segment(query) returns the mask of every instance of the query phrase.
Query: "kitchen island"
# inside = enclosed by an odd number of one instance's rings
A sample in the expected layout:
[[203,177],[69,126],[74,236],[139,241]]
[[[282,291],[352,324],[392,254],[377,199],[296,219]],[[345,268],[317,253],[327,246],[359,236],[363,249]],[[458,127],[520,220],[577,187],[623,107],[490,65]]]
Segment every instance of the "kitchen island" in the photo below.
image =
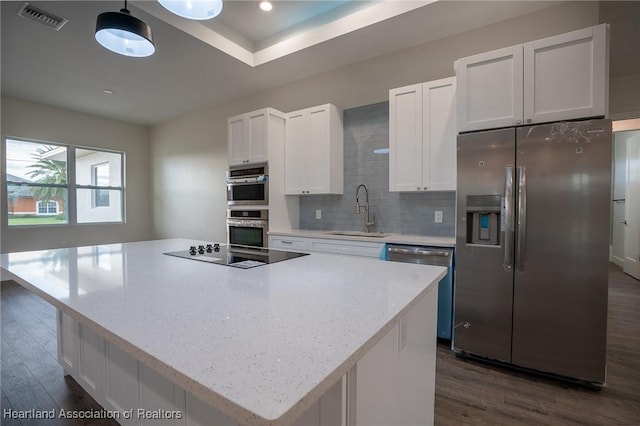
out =
[[435,380],[435,333],[437,282],[445,275],[446,269],[319,253],[245,270],[162,255],[205,242],[177,239],[4,254],[0,256],[1,267],[19,283],[58,308],[58,359],[69,374],[109,411],[120,414],[117,419],[122,424],[154,424],[279,425],[432,424]]

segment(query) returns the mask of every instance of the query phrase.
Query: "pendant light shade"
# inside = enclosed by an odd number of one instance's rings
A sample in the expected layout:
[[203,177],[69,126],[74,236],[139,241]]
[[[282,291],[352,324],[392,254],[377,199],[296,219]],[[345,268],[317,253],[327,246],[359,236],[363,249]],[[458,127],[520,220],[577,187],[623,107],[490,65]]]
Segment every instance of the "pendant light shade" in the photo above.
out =
[[152,55],[155,51],[151,29],[149,25],[137,18],[133,17],[126,8],[126,1],[125,8],[120,10],[120,12],[106,12],[99,15],[97,19],[95,37],[98,42],[104,47],[114,52],[125,56],[136,57],[146,57]]
[[177,15],[188,19],[197,20],[207,20],[216,17],[222,10],[223,5],[222,0],[158,0],[160,4],[168,10]]

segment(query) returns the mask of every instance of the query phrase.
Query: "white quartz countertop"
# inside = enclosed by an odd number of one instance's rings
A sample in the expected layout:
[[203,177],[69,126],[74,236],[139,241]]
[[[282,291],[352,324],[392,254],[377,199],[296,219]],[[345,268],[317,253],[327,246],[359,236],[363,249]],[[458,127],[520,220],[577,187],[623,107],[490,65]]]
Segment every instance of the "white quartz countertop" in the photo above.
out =
[[135,357],[242,424],[270,425],[290,423],[334,384],[427,292],[445,275],[447,269],[440,267],[381,261],[374,259],[316,254],[249,269],[242,269],[168,256],[161,253],[187,249],[190,245],[208,242],[181,239],[165,240],[4,254],[0,256],[1,267],[17,281]]
[[319,238],[356,241],[377,242],[382,244],[389,243],[406,244],[441,247],[455,247],[455,237],[439,237],[392,233],[385,233],[381,236],[375,236],[357,235],[358,233],[354,231],[353,235],[337,235],[332,233],[340,231],[321,231],[299,230],[293,230],[291,231],[270,231],[268,235],[281,236],[301,237],[310,238]]

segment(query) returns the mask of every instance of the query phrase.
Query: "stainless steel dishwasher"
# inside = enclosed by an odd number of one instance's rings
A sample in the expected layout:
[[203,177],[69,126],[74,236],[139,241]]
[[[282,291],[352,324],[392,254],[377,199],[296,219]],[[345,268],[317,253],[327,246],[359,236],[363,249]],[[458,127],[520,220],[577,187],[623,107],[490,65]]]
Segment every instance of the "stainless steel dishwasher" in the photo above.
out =
[[418,264],[440,266],[447,267],[447,275],[439,282],[438,295],[437,336],[443,339],[451,340],[452,336],[453,291],[453,279],[454,271],[453,267],[454,249],[450,248],[393,244],[387,244],[386,249],[386,260]]

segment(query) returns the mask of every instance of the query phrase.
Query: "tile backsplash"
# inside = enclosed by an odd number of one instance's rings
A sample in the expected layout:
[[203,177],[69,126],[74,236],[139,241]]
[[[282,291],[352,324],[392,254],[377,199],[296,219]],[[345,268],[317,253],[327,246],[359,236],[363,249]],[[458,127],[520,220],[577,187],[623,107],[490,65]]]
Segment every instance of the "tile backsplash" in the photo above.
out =
[[[344,140],[344,195],[320,195],[300,196],[300,229],[328,231],[334,230],[355,231],[363,231],[366,214],[362,208],[360,214],[356,214],[356,187],[362,183],[367,186],[369,193],[370,214],[375,222],[374,232],[381,232],[453,237],[455,233],[455,191],[431,192],[389,192],[389,102],[384,102],[343,110]],[[443,211],[443,223],[435,223],[434,218],[435,211]],[[360,189],[360,203],[364,206],[364,190]],[[321,219],[316,219],[316,210],[321,210]]]

